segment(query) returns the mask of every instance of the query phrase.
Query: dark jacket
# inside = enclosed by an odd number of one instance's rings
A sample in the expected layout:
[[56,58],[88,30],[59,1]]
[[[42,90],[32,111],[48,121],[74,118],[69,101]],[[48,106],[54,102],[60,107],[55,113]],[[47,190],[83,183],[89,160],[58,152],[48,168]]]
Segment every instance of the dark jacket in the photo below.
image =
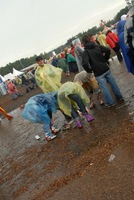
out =
[[29,84],[29,80],[24,77],[26,76],[22,76],[22,84],[27,85]]
[[51,64],[56,67],[57,67],[58,59],[54,57]]
[[69,71],[73,73],[78,72],[78,66],[77,66],[75,57],[71,54],[67,54],[66,57],[65,57],[68,64]]
[[109,70],[109,67],[107,63],[110,57],[110,49],[106,47],[99,45],[94,44],[93,42],[90,42],[84,46],[85,48],[85,50],[83,54],[83,58],[82,60],[83,66],[85,70],[87,73],[91,73],[94,72],[95,76],[95,77],[100,76]]

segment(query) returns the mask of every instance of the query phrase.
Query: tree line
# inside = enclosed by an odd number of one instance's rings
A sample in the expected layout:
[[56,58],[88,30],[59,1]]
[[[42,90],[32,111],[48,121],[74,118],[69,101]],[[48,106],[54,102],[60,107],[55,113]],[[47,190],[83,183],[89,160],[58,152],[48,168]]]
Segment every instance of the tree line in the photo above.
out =
[[[43,58],[48,60],[51,56],[53,51],[55,51],[56,54],[58,54],[63,51],[65,47],[69,46],[76,37],[80,38],[81,39],[84,34],[90,34],[91,36],[94,35],[100,31],[102,31],[102,27],[100,26],[95,26],[91,28],[84,32],[79,33],[78,35],[68,39],[66,43],[51,51],[47,53],[45,52],[40,54]],[[20,70],[29,66],[35,63],[35,58],[36,60],[37,55],[35,55],[28,58],[23,58],[12,63],[7,64],[5,67],[1,67],[0,70],[0,74],[3,76],[11,72],[12,74],[13,68]],[[106,22],[106,26],[108,26],[108,27],[112,24],[114,24],[118,22],[123,14],[126,14],[128,11],[128,7],[123,8],[125,9],[120,10],[114,18],[115,19],[110,20]]]

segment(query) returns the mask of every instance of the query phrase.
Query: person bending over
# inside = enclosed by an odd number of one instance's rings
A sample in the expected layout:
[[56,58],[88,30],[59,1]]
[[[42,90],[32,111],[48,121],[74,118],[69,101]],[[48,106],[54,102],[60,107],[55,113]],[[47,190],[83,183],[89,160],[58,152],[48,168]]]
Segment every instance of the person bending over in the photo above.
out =
[[100,88],[96,79],[97,78],[95,78],[93,73],[87,73],[85,70],[81,72],[76,75],[74,79],[74,82],[81,82],[82,86],[84,89],[86,93],[90,98],[90,109],[91,109],[95,106],[94,101],[94,93],[97,97],[98,102],[99,100],[100,105],[104,105],[104,102],[102,98],[102,94]]
[[58,91],[58,104],[60,108],[64,113],[65,114],[75,119],[77,127],[80,128],[82,128],[82,124],[80,120],[79,115],[81,115],[85,116],[88,122],[90,122],[94,120],[94,119],[89,113],[87,106],[90,101],[84,90],[80,84],[81,83],[75,82],[77,83],[70,82],[66,82],[66,83],[62,85]]
[[22,113],[22,117],[34,123],[39,123],[44,124],[43,129],[45,133],[46,140],[52,140],[56,138],[56,135],[52,134],[59,131],[59,129],[57,130],[53,127],[52,122],[52,113],[54,113],[56,112],[57,102],[57,94],[56,92],[52,92],[52,93],[43,94],[39,94],[30,98],[26,104]]

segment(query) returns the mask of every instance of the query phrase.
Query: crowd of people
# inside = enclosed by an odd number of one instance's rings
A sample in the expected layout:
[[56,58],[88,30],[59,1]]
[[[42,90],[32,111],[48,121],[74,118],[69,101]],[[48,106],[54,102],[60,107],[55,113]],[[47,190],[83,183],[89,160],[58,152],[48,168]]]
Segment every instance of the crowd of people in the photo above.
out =
[[35,77],[34,75],[35,69],[31,69],[33,70],[30,70],[21,75],[17,76],[14,79],[10,80],[12,79],[5,80],[7,81],[1,80],[0,83],[0,96],[5,95],[8,93],[12,96],[12,100],[16,100],[18,97],[22,96],[21,91],[20,93],[17,87],[19,86],[24,87],[25,87],[26,91],[26,93],[30,92],[32,90],[37,88],[38,87],[36,83]]
[[[111,49],[115,51],[115,52],[120,63],[124,60],[129,72],[134,73],[134,30],[134,18],[133,13],[128,17],[127,15],[123,15],[117,25],[117,29],[118,35],[107,28],[107,32],[99,32],[96,37],[91,37],[88,35],[84,35],[81,40],[79,38],[74,40],[71,45],[71,47],[66,47],[64,51],[57,56],[53,56],[51,63],[44,63],[43,57],[39,56],[35,59],[38,65],[34,73],[28,72],[29,78],[28,80],[23,74],[22,78],[22,82],[26,87],[26,92],[28,92],[32,89],[37,86],[40,87],[43,93],[30,98],[26,104],[22,113],[22,117],[35,123],[40,123],[44,124],[43,129],[47,140],[55,139],[57,130],[54,126],[53,117],[53,113],[55,113],[57,109],[61,111],[66,120],[66,127],[69,128],[69,123],[72,119],[76,122],[76,126],[81,129],[83,126],[80,116],[84,116],[87,122],[91,122],[95,119],[90,113],[88,106],[89,103],[91,110],[94,106],[94,94],[97,98],[100,105],[105,105],[106,108],[110,108],[116,106],[116,101],[120,102],[124,101],[123,97],[110,69],[110,63]],[[65,72],[68,77],[72,71],[76,74],[73,82],[67,82],[63,84],[61,82],[62,72]],[[17,96],[21,96],[21,93],[15,88]],[[7,88],[9,89],[12,81],[8,81]],[[29,85],[29,80],[32,82],[32,88]],[[112,87],[110,92],[109,85]]]
[[[105,23],[102,19],[101,25],[103,29],[104,30],[90,37],[90,41],[94,42],[96,44],[102,45],[102,46],[110,48],[111,50],[115,52],[120,63],[122,63],[124,59],[127,68],[130,73],[134,74],[134,48],[133,35],[134,29],[133,10],[128,14],[130,15],[123,15],[121,16],[121,20],[115,25],[110,27],[106,27]],[[64,52],[60,53],[58,57],[54,56],[51,63],[53,66],[61,68],[66,74],[68,77],[70,74],[70,72],[78,72],[83,71],[82,61],[82,57],[84,49],[84,47],[79,39],[75,39],[72,43],[70,48],[65,48]],[[114,59],[111,56],[112,60]]]

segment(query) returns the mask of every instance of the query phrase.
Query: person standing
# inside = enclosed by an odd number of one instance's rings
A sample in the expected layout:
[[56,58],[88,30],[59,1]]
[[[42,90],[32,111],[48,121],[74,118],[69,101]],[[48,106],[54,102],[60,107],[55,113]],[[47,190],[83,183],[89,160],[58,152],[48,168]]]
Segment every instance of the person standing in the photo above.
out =
[[32,70],[29,70],[27,74],[28,77],[32,84],[32,89],[37,88],[36,82],[33,72],[32,74]]
[[15,85],[14,85],[10,79],[8,79],[6,86],[9,93],[10,94],[12,95],[12,100],[16,100],[17,98],[22,96],[22,95],[18,90]]
[[[37,84],[44,93],[57,92],[61,85],[61,79],[62,73],[62,69],[61,69],[57,67],[57,68],[49,64],[44,64],[44,61],[42,57],[40,56],[39,55],[36,59],[36,61],[38,65],[38,66],[35,72],[35,76],[36,82]],[[68,126],[68,123],[71,119],[69,116],[64,115],[64,116],[67,121],[67,124],[66,122],[65,126]]]
[[[129,45],[130,50],[130,54],[132,62],[133,66],[134,65],[134,0],[133,2],[132,7],[129,13],[129,17],[126,22],[124,30],[124,35],[125,43],[128,47]],[[134,68],[132,67],[130,70],[131,73],[134,74]]]
[[76,58],[72,55],[70,51],[72,51],[68,48],[65,48],[64,52],[65,50],[65,56],[69,69],[70,72],[74,73],[78,72],[78,67],[76,62]]
[[66,73],[66,76],[70,76],[70,74],[68,66],[65,58],[62,58],[62,57],[61,53],[58,57],[58,60],[57,67],[61,68],[63,71],[64,72]]
[[97,39],[100,45],[107,47],[108,47],[108,45],[106,41],[106,36],[103,34],[105,33],[99,32]]
[[26,93],[30,92],[32,89],[32,87],[30,85],[30,81],[26,75],[24,73],[22,76],[22,85],[25,85],[26,87]]
[[118,37],[119,35],[119,41],[121,49],[124,59],[126,66],[128,70],[128,72],[132,72],[130,73],[134,74],[134,65],[131,54],[131,50],[130,47],[125,44],[124,35],[124,28],[126,23],[126,19],[127,15],[122,15],[121,18],[122,19],[118,22],[117,27]]
[[111,33],[113,32],[109,30],[106,35],[106,41],[107,43],[111,48],[112,49],[114,50],[116,54],[119,61],[120,62],[124,61],[123,60],[123,58],[120,51],[119,39],[117,35],[115,33]]
[[81,42],[79,38],[76,39],[72,42],[74,47],[74,50],[76,61],[78,68],[79,72],[83,71],[84,69],[82,65],[82,57],[84,50],[85,49],[81,46]]
[[35,72],[35,77],[37,85],[39,86],[44,93],[47,93],[56,91],[60,88],[61,84],[61,81],[62,69],[58,68],[55,67],[50,64],[44,64],[44,61],[42,57],[40,56],[39,55],[36,59],[36,61],[38,65],[38,66]]
[[110,107],[115,106],[115,101],[112,96],[109,90],[107,82],[109,83],[115,96],[117,100],[122,101],[123,99],[123,97],[112,74],[110,69],[107,63],[110,57],[110,49],[100,45],[96,45],[92,42],[90,42],[89,37],[88,35],[84,35],[82,39],[82,43],[84,44],[85,50],[83,54],[83,66],[87,73],[91,73],[94,72],[94,74],[104,94],[105,100],[105,105],[106,107]]
[[57,67],[58,60],[56,56],[53,56],[53,58],[51,64],[52,65],[56,67]]
[[4,78],[0,75],[0,96],[6,95],[7,94],[7,90]]

